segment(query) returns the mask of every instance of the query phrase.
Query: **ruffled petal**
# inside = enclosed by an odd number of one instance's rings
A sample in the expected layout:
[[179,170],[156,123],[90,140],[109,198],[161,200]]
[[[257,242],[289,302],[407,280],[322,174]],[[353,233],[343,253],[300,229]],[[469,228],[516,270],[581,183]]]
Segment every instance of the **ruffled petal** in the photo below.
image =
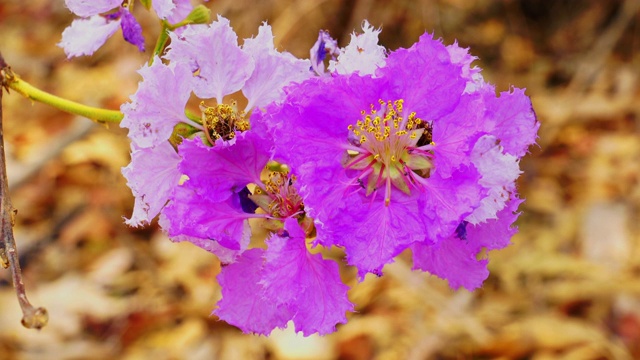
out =
[[520,158],[526,154],[530,145],[534,144],[537,138],[537,134],[540,124],[537,120],[530,99],[524,93],[523,89],[515,88],[510,92],[502,92],[498,98],[491,92],[484,98],[487,103],[486,123],[484,129],[488,132],[500,139],[505,152],[516,156]]
[[188,182],[176,188],[170,203],[164,208],[163,213],[168,221],[165,229],[171,238],[182,235],[203,239],[215,240],[221,245],[233,250],[239,250],[251,235],[251,229],[247,220],[255,214],[244,213],[241,206],[239,196],[234,196],[223,202],[216,202],[204,196],[197,194]]
[[243,46],[243,50],[252,56],[255,64],[255,68],[251,76],[246,82],[242,90],[243,93],[248,100],[247,109],[251,109],[254,107],[261,107],[284,96],[283,87],[292,82],[301,82],[311,77],[310,64],[309,60],[301,60],[288,53],[279,53],[274,48],[272,31],[270,26],[265,23],[259,29],[258,35],[254,38],[246,39]]
[[385,67],[381,68],[376,72],[376,76],[387,78],[389,94],[386,96],[392,100],[399,98],[405,99],[404,106],[407,110],[416,112],[418,117],[426,121],[435,120],[451,112],[456,107],[465,88],[467,82],[462,76],[462,65],[452,63],[448,52],[443,44],[439,41],[434,40],[430,34],[424,34],[417,43],[408,49],[399,49],[389,54]]
[[475,66],[471,68],[471,63],[477,59],[477,57],[470,55],[467,48],[460,48],[456,41],[454,44],[446,46],[447,50],[450,54],[451,60],[454,64],[462,65],[462,77],[467,81],[464,92],[467,93],[473,93],[486,86],[487,86],[480,72],[480,68]]
[[185,115],[185,107],[191,93],[192,75],[188,68],[182,64],[165,65],[157,57],[151,66],[145,65],[139,71],[143,78],[139,85],[137,92],[131,96],[131,102],[123,104],[121,108],[124,117],[119,126],[129,129],[129,137],[136,146],[143,148],[152,147],[169,139],[176,124],[189,121]]
[[518,158],[509,154],[504,154],[498,139],[490,135],[485,135],[478,140],[473,149],[471,157],[473,163],[480,173],[482,177],[479,183],[489,191],[488,196],[482,199],[480,206],[473,211],[465,220],[473,224],[477,224],[486,220],[496,218],[497,212],[503,209],[510,197],[510,193],[515,191],[515,181],[521,173],[519,166]]
[[217,304],[218,308],[212,312],[221,319],[232,325],[239,327],[243,332],[269,335],[275,327],[284,328],[292,316],[285,305],[274,304],[271,300],[263,296],[263,288],[260,282],[262,277],[264,249],[252,249],[243,253],[236,262],[223,267],[217,278],[221,288],[222,298]]
[[239,192],[249,183],[260,183],[260,175],[270,158],[271,140],[264,138],[254,131],[249,131],[236,134],[234,145],[228,142],[220,142],[212,147],[204,145],[199,138],[183,141],[179,148],[179,152],[184,159],[180,166],[182,172],[189,177],[189,186],[201,195],[205,195],[213,201],[222,201]]
[[477,260],[476,256],[479,251],[476,246],[469,241],[462,240],[453,235],[435,244],[431,244],[417,243],[412,245],[414,267],[412,268],[428,272],[441,278],[448,280],[449,285],[452,289],[456,289],[462,286],[471,291],[480,287],[489,274],[487,267],[488,259],[483,259]]
[[510,244],[510,240],[517,232],[517,227],[513,226],[520,214],[517,210],[519,206],[523,201],[512,193],[511,198],[504,208],[497,213],[497,219],[492,219],[474,226],[469,224],[466,230],[468,240],[477,242],[479,247],[484,247],[488,250],[502,249]]
[[[412,242],[424,240],[424,223],[416,200],[398,191],[394,191],[391,196],[391,201],[387,207],[382,196],[378,196],[375,200],[362,197],[359,193],[347,199],[346,213],[341,216],[328,220],[326,224],[328,228],[341,229],[333,236],[336,236],[335,243],[345,248],[348,263],[357,267],[360,281],[364,280],[366,274],[371,273],[381,276],[383,265],[393,262],[393,258],[408,247]],[[319,236],[322,230],[318,229]]]
[[82,17],[88,17],[102,13],[106,12],[120,6],[122,4],[122,0],[65,0],[65,3],[68,9],[75,14]]
[[511,226],[519,215],[516,211],[522,200],[513,198],[503,210],[499,212],[497,218],[477,225],[466,224],[466,239],[462,239],[458,236],[452,235],[435,244],[416,243],[411,246],[413,254],[414,268],[426,271],[441,278],[448,280],[451,288],[455,289],[463,287],[471,291],[480,287],[489,274],[487,269],[488,259],[477,259],[478,254],[485,248],[489,251],[506,247],[509,243],[512,236],[517,232],[517,228]]
[[353,311],[353,305],[349,301],[347,295],[348,287],[341,282],[338,265],[333,261],[323,259],[322,254],[310,254],[305,245],[305,235],[295,219],[289,219],[284,223],[289,236],[272,236],[267,242],[269,247],[265,254],[265,264],[261,283],[264,287],[265,297],[273,302],[273,304],[286,306],[293,315],[293,321],[297,331],[301,331],[306,336],[315,333],[323,335],[334,331],[337,323],[346,323],[346,312]]
[[137,226],[150,223],[153,218],[158,215],[178,185],[181,175],[178,169],[180,158],[171,145],[167,141],[153,148],[132,150],[131,163],[121,171],[127,180],[127,184],[131,189],[135,198],[134,210],[131,218],[125,221],[129,226]]
[[479,134],[478,125],[483,119],[484,106],[481,96],[477,95],[463,95],[458,104],[452,112],[443,116],[443,117],[433,121],[433,133],[432,135],[435,146],[433,147],[435,171],[442,177],[447,178],[461,166],[466,166],[470,165],[470,153]]
[[442,239],[447,237],[454,231],[461,221],[480,205],[480,200],[486,196],[486,189],[479,184],[480,176],[475,167],[462,167],[457,172],[453,173],[451,177],[444,179],[436,173],[421,182],[422,189],[418,205],[426,225],[422,233],[426,236],[424,241],[428,243],[436,243]]
[[145,50],[144,38],[142,34],[142,28],[138,22],[135,18],[129,11],[127,8],[123,8],[121,14],[121,27],[123,32],[123,36],[126,41],[134,45],[142,52]]
[[238,46],[237,37],[226,18],[218,16],[218,20],[208,26],[202,25],[191,25],[185,28],[184,32],[179,35],[170,33],[171,43],[165,57],[173,62],[188,63],[192,72],[197,73],[194,89],[195,94],[201,98],[215,98],[221,104],[224,96],[240,90],[253,71],[255,66],[253,59]]
[[105,43],[107,39],[113,35],[117,31],[120,24],[120,20],[108,20],[100,15],[96,15],[85,19],[75,19],[70,26],[63,31],[61,41],[56,45],[63,49],[68,58],[86,55],[91,55]]
[[382,46],[378,45],[378,39],[381,29],[375,29],[366,19],[362,24],[363,34],[352,33],[350,42],[346,47],[341,48],[336,60],[329,61],[329,71],[344,74],[359,73],[360,75],[375,74],[376,70],[385,65],[386,55],[386,49]]

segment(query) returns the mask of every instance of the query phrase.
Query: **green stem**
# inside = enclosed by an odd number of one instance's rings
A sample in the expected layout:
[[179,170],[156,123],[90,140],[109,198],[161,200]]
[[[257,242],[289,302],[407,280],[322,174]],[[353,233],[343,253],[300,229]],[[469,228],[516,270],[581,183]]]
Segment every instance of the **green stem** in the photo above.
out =
[[162,19],[161,24],[162,26],[161,31],[154,48],[154,51],[149,61],[149,65],[152,65],[155,57],[160,56],[163,52],[167,42],[169,38],[169,30],[171,29],[171,25],[166,21]]
[[43,103],[54,107],[63,111],[82,116],[100,123],[118,123],[122,120],[123,115],[120,111],[103,109],[89,106],[56,96],[39,89],[26,82],[15,75],[6,76],[6,85],[29,99]]

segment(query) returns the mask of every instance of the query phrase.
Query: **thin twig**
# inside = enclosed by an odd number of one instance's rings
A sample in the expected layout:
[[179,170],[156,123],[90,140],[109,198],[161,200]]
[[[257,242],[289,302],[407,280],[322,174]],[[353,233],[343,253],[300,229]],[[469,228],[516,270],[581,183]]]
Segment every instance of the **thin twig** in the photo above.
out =
[[[46,309],[41,307],[35,308],[29,301],[26,294],[21,272],[17,250],[14,237],[13,229],[15,217],[17,210],[13,208],[9,194],[6,167],[4,145],[2,119],[2,99],[3,89],[0,88],[0,219],[1,223],[0,230],[0,260],[3,267],[11,270],[14,287],[16,291],[17,297],[23,313],[22,324],[27,328],[31,328],[40,329],[46,325],[48,320],[48,315]],[[0,76],[2,80],[2,87],[8,89],[4,80],[7,73],[10,69],[0,53]]]

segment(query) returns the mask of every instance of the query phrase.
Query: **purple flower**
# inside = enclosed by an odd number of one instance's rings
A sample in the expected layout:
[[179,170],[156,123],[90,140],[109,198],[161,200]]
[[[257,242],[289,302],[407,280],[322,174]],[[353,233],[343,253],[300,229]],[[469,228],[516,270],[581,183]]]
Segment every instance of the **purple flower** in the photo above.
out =
[[236,134],[233,142],[218,141],[213,147],[202,144],[201,139],[186,140],[178,147],[183,159],[180,163],[180,171],[188,177],[187,181],[176,189],[169,205],[164,209],[163,213],[167,220],[164,228],[171,237],[187,236],[193,239],[201,239],[196,241],[199,246],[208,240],[233,250],[244,250],[252,233],[247,220],[265,216],[244,211],[242,201],[242,190],[249,184],[260,184],[263,189],[267,187],[261,181],[260,174],[269,160],[270,140],[261,138],[256,132],[250,131]]
[[237,262],[224,266],[218,277],[222,290],[222,297],[214,313],[223,320],[240,328],[244,331],[267,335],[276,327],[283,328],[290,319],[294,322],[296,331],[300,331],[306,336],[316,332],[322,335],[335,331],[336,324],[346,322],[345,312],[353,311],[353,306],[347,299],[348,287],[341,282],[338,266],[335,262],[323,259],[322,255],[309,253],[306,247],[306,234],[295,219],[291,218],[285,222],[286,235],[273,235],[267,240],[268,250],[254,249],[244,252]]
[[[181,219],[190,213],[205,216],[212,211],[203,201],[210,199],[221,204],[216,204],[218,211],[233,209],[239,204],[237,197],[229,200],[232,193],[237,194],[249,183],[255,183],[265,165],[266,159],[253,173],[254,177],[240,187],[226,189],[222,186],[207,188],[200,185],[198,180],[210,185],[214,178],[230,182],[232,178],[214,177],[204,180],[196,174],[204,164],[210,164],[209,169],[215,169],[217,158],[225,148],[234,144],[236,132],[248,130],[247,112],[277,99],[284,94],[282,88],[292,81],[302,81],[310,76],[308,61],[300,60],[287,53],[275,51],[270,27],[264,23],[260,28],[258,36],[254,39],[247,39],[242,48],[237,45],[236,36],[226,19],[221,18],[209,26],[201,25],[187,26],[182,35],[173,34],[172,46],[167,55],[171,62],[167,66],[157,57],[152,65],[146,65],[139,71],[143,79],[137,91],[121,109],[124,114],[121,126],[128,128],[134,154],[140,149],[152,149],[169,141],[176,125],[185,124],[194,130],[182,135],[192,137],[185,139],[176,156],[188,158],[180,163],[179,173],[189,177],[188,185],[172,192],[179,185],[169,177],[172,191],[166,191],[161,194],[173,194],[171,199],[163,198],[163,206],[169,199],[174,203],[171,210],[175,216],[169,216],[163,222],[173,238],[192,239],[200,246],[207,242],[214,229],[225,229],[225,235],[215,237],[230,249],[239,250],[249,234],[246,228],[246,217],[231,216],[226,224],[222,219],[218,223],[218,228],[212,226],[206,234],[196,228],[191,229]],[[186,118],[185,107],[193,91],[204,99],[215,95],[218,105],[208,106],[201,102],[202,119],[197,121]],[[159,213],[157,206],[147,211],[141,196],[142,192],[133,188],[137,205],[130,223],[136,225],[150,220]],[[235,104],[224,104],[223,96],[241,89],[247,98],[247,108],[240,112]],[[133,162],[127,169],[128,178],[141,177],[146,170]],[[195,188],[206,197],[193,196],[189,191]],[[188,206],[197,207],[198,200],[203,212],[191,211]],[[234,159],[234,165],[243,164],[246,159]],[[215,144],[215,150],[210,154],[210,146]],[[270,148],[264,150],[268,160]],[[223,61],[218,57],[222,54],[227,56]],[[171,158],[170,165],[175,167],[175,162]],[[207,250],[218,248],[206,245]],[[243,134],[239,142],[245,141]],[[199,140],[203,138],[206,145]]]
[[[467,229],[495,219],[515,190],[514,180],[519,175],[518,160],[534,140],[538,126],[527,98],[517,97],[499,102],[488,93],[490,87],[476,81],[478,91],[467,90],[475,74],[469,67],[470,62],[454,48],[449,48],[425,34],[413,47],[392,52],[375,72],[375,76],[360,74],[357,69],[346,69],[330,78],[315,78],[288,88],[288,95],[281,105],[270,108],[264,119],[276,138],[276,159],[290,166],[298,179],[307,214],[314,218],[318,231],[317,244],[344,246],[349,264],[357,266],[361,280],[367,272],[381,274],[382,267],[407,248],[447,249],[452,240],[466,235]],[[511,146],[497,145],[514,141],[512,125],[522,131],[516,151],[510,151]],[[370,48],[375,43],[372,28],[365,28]],[[509,119],[516,119],[515,124],[508,124]],[[468,284],[461,279],[457,284]],[[454,251],[450,261],[455,262]]]

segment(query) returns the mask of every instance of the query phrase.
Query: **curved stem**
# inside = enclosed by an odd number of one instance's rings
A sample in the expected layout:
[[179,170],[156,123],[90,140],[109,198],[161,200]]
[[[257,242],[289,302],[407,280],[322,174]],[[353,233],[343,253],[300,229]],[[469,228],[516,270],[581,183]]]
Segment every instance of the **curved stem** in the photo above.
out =
[[2,80],[5,86],[16,91],[22,95],[32,100],[40,102],[54,107],[61,110],[88,118],[99,123],[117,123],[122,120],[123,115],[120,111],[103,109],[89,106],[66,99],[57,96],[46,92],[35,87],[20,78],[8,69],[3,75]]
[[6,268],[9,267],[11,271],[13,283],[17,295],[18,301],[23,313],[22,323],[24,327],[31,328],[40,329],[46,325],[48,321],[48,314],[46,309],[42,307],[35,308],[29,301],[27,297],[20,267],[18,254],[13,231],[14,222],[17,211],[13,206],[9,196],[5,157],[3,134],[2,113],[2,87],[9,86],[4,81],[6,78],[5,74],[9,68],[0,54],[0,83],[3,85],[0,88],[0,259],[2,267]]
[[152,65],[154,60],[156,56],[160,56],[163,52],[167,42],[169,38],[169,30],[171,29],[171,25],[165,20],[161,20],[161,25],[162,27],[154,48],[153,54],[149,60],[149,65]]

